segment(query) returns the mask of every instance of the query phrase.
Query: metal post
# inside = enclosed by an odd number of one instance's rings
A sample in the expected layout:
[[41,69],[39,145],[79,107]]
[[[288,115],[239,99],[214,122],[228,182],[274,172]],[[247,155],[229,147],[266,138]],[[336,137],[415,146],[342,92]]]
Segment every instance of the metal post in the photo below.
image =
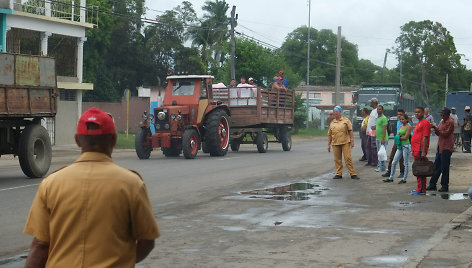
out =
[[335,98],[334,105],[340,105],[339,102],[339,95],[338,97],[340,90],[340,76],[341,54],[341,26],[338,26],[337,44],[336,57],[336,75],[335,94]]
[[307,49],[307,69],[306,96],[306,105],[307,121],[306,128],[310,127],[309,126],[309,89],[310,61],[310,34],[311,22],[310,24],[311,18],[311,0],[309,0],[308,5],[308,30]]
[[448,74],[446,74],[446,84],[445,97],[444,102],[445,100],[444,104],[444,107],[446,107],[447,100],[448,86]]
[[234,32],[235,34],[235,30],[234,29],[236,25],[236,17],[235,19],[236,13],[235,15],[236,6],[233,6],[232,8],[230,22],[231,29],[230,33],[231,37],[231,63],[230,61],[231,67],[231,79],[235,79],[235,45],[236,47]]

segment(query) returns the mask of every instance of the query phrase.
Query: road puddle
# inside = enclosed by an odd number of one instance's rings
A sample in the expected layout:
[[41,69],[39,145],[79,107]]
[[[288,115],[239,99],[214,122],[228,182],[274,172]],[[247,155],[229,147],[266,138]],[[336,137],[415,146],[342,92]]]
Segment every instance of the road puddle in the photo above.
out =
[[320,186],[322,185],[300,182],[287,185],[268,188],[260,190],[254,190],[241,192],[241,194],[250,196],[248,198],[256,198],[265,199],[278,200],[299,201],[308,200],[314,196],[320,195],[325,191],[330,189]]

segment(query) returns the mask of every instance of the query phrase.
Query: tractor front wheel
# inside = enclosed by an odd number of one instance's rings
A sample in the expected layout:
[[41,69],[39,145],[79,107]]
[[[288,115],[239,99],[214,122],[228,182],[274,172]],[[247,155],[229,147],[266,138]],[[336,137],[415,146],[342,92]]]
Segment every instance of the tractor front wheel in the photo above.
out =
[[199,140],[198,133],[193,129],[188,129],[184,132],[182,140],[182,148],[184,156],[187,159],[193,159],[196,157],[198,150]]
[[139,159],[149,159],[152,149],[152,144],[149,138],[151,134],[150,130],[147,128],[140,128],[137,133],[135,137],[135,150],[137,155]]
[[206,145],[211,156],[222,156],[226,155],[229,145],[229,135],[230,137],[228,115],[222,110],[218,110],[213,112],[208,116],[206,124],[207,129],[206,134]]

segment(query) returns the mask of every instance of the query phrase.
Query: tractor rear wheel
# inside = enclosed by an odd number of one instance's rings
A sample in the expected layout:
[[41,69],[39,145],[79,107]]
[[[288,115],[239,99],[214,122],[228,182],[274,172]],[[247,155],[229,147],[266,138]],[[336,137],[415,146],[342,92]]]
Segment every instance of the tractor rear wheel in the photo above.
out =
[[280,139],[281,144],[282,142],[282,147],[284,151],[290,151],[292,146],[292,143],[291,134],[288,128],[287,127],[283,127],[281,128]]
[[206,134],[206,146],[207,146],[211,156],[222,156],[226,155],[229,145],[229,124],[228,115],[222,110],[216,110],[209,115],[207,119],[206,125],[207,129]]
[[152,149],[152,145],[151,140],[147,138],[150,137],[151,133],[149,129],[147,128],[140,128],[137,133],[135,137],[135,150],[137,155],[139,159],[149,159]]
[[184,132],[182,140],[182,146],[183,154],[186,159],[194,159],[196,156],[198,151],[199,139],[198,134],[195,129],[188,129]]
[[49,169],[52,157],[52,151],[50,139],[47,130],[39,124],[33,124],[25,127],[20,136],[18,152],[20,165],[24,174],[31,178],[39,178],[45,175]]
[[257,148],[259,153],[266,153],[268,148],[268,138],[266,133],[262,132],[261,132],[257,134],[256,139]]

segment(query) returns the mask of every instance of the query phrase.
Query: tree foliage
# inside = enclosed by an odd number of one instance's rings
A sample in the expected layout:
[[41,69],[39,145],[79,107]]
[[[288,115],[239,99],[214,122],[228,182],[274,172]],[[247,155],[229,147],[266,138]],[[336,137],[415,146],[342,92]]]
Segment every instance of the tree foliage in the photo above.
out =
[[439,23],[428,20],[418,22],[410,21],[401,27],[401,34],[396,40],[396,50],[397,56],[401,61],[403,72],[403,80],[406,90],[420,100],[426,105],[438,108],[444,104],[445,84],[446,74],[450,74],[449,83],[449,87],[458,89],[467,87],[468,81],[465,66],[460,63],[461,55],[457,53],[453,38],[448,30]]

